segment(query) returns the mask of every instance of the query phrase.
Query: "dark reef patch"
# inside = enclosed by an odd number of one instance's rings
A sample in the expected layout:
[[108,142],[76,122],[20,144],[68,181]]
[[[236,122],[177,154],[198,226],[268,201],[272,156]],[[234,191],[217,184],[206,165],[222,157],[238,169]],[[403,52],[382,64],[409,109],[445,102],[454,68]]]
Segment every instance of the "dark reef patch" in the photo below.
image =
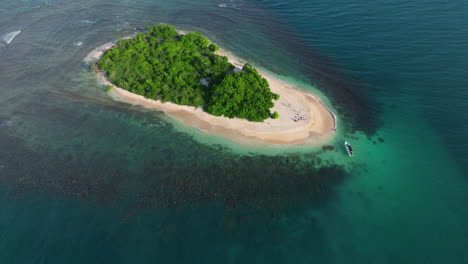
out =
[[335,147],[331,145],[326,145],[322,146],[323,151],[324,150],[326,150],[330,151],[335,149]]
[[[156,118],[147,119],[155,113],[129,111],[120,105],[83,105],[71,102],[59,109],[49,106],[46,99],[16,112],[15,118],[22,121],[14,130],[0,131],[0,144],[5,151],[0,151],[0,159],[4,165],[0,187],[14,186],[14,192],[10,192],[9,197],[21,199],[22,195],[39,194],[50,196],[71,197],[81,200],[97,201],[103,203],[118,203],[133,204],[127,212],[129,216],[137,213],[139,208],[166,208],[220,205],[229,210],[243,208],[269,211],[271,215],[276,211],[308,205],[324,205],[335,195],[334,187],[348,175],[342,167],[329,164],[314,155],[286,154],[277,156],[233,154],[223,146],[209,146],[196,142],[187,134],[174,131],[172,126]],[[33,139],[26,140],[13,136],[16,131],[28,138],[27,132],[34,134]],[[30,130],[38,124],[43,125],[44,132]],[[77,128],[87,126],[87,130]]]

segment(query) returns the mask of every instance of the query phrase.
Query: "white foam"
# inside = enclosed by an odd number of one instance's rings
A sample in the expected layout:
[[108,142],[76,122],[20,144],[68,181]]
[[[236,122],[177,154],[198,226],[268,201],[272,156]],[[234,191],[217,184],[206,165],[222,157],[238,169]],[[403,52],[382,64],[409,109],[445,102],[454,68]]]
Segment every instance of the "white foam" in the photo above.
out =
[[94,24],[98,21],[83,20],[80,20],[80,22],[87,24]]
[[81,46],[83,43],[83,41],[75,41],[73,44],[76,46]]
[[14,32],[7,33],[2,36],[2,40],[8,44],[10,44],[17,35],[21,33],[21,30],[16,30],[18,31],[12,31]]
[[0,123],[0,127],[9,127],[13,126],[13,121],[9,120],[5,120],[7,121],[4,121]]
[[[221,8],[225,8],[237,10],[241,10],[240,9],[237,5],[233,4],[230,4],[223,3],[216,5]],[[231,1],[232,3],[232,0]]]

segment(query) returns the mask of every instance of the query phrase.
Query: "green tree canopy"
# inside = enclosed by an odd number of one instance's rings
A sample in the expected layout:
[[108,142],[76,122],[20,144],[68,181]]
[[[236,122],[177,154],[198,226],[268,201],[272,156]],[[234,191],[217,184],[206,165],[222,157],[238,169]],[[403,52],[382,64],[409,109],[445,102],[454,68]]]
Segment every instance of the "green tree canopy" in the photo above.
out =
[[[212,44],[198,32],[194,32],[179,36],[177,32],[171,25],[162,24],[154,26],[148,26],[148,33],[138,33],[134,38],[127,40],[119,40],[114,48],[106,52],[97,63],[98,68],[107,72],[109,80],[117,86],[136,94],[142,95],[147,98],[160,100],[164,102],[168,101],[183,105],[200,106],[205,105],[204,109],[212,114],[220,116],[245,118],[252,121],[262,121],[270,116],[269,110],[273,105],[272,100],[276,95],[270,92],[268,84],[251,65],[246,64],[240,73],[230,73],[234,67],[224,56],[220,56],[213,53],[220,48]],[[201,79],[209,80],[209,86],[202,85]]]
[[263,121],[271,115],[269,109],[275,105],[272,103],[273,95],[269,88],[268,82],[249,64],[245,64],[242,72],[237,72],[226,75],[219,85],[213,87],[212,94],[206,107],[206,111],[214,115],[221,116],[223,115],[230,118],[238,117],[247,119],[251,121]]

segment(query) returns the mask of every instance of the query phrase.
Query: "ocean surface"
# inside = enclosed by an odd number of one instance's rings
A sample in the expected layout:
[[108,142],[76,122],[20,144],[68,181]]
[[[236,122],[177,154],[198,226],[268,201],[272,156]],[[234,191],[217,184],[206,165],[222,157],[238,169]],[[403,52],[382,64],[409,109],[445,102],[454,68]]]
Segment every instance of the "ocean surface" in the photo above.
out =
[[[468,263],[468,62],[468,2],[460,0],[445,1],[281,0],[131,0],[110,1],[86,0],[1,0],[0,5],[0,263],[347,263]],[[240,146],[223,139],[182,125],[165,114],[113,101],[98,84],[82,60],[95,47],[159,23],[170,23],[181,29],[200,31],[226,49],[257,66],[320,95],[337,114],[339,127],[335,138],[325,149],[308,147],[266,148]],[[350,141],[355,149],[355,158],[349,158],[343,148],[344,139]]]

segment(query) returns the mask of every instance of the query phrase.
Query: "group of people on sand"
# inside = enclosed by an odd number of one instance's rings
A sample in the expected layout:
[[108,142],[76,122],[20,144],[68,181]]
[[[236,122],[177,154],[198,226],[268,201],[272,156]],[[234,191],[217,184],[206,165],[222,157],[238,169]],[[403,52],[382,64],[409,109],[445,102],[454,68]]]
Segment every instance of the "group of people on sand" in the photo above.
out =
[[308,119],[309,118],[307,118],[304,116],[300,114],[296,113],[291,119],[295,122],[296,122],[304,120],[304,121]]

